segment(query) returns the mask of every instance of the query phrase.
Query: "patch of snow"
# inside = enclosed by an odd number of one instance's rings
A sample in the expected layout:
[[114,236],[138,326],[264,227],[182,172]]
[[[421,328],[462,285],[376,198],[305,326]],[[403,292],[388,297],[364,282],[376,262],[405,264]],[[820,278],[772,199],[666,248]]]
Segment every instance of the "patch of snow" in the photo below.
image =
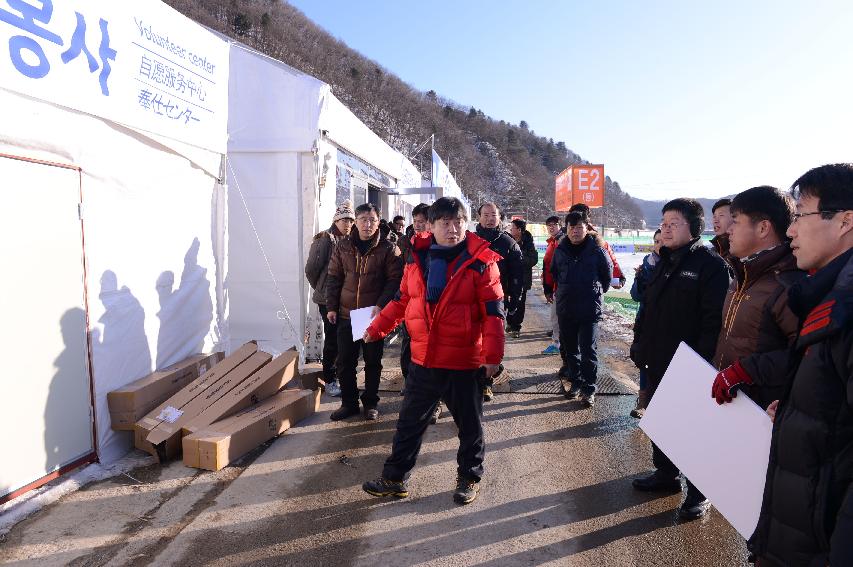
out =
[[89,483],[100,481],[126,473],[138,467],[151,465],[154,461],[153,457],[139,451],[133,451],[122,459],[106,466],[97,463],[91,464],[79,470],[59,478],[37,489],[31,491],[0,506],[0,536],[9,532],[14,525],[66,495],[76,491]]
[[633,316],[618,308],[605,302],[604,307],[604,315],[599,323],[599,328],[600,332],[609,337],[624,341],[630,345],[633,340],[633,328],[634,320]]

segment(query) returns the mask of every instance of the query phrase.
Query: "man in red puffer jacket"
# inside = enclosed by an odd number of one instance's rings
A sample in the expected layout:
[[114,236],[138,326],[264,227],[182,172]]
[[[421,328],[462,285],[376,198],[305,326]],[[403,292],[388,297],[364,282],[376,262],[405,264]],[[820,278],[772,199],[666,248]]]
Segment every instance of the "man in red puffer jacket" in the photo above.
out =
[[365,333],[364,342],[380,340],[404,319],[411,339],[411,363],[391,454],[387,460],[380,478],[364,483],[363,489],[371,495],[408,497],[406,481],[416,461],[431,415],[440,401],[444,400],[459,429],[460,448],[457,455],[458,473],[454,501],[466,505],[477,497],[485,452],[482,421],[482,382],[496,374],[504,352],[504,326],[503,295],[497,263],[502,257],[489,249],[489,242],[464,229],[468,217],[459,199],[445,197],[437,200],[428,211],[431,233],[415,235],[398,294],[377,316]]
[[549,236],[543,262],[542,279],[546,303],[550,305],[550,311],[551,333],[552,342],[541,354],[560,354],[560,346],[559,325],[554,298],[555,291],[555,284],[553,276],[551,272],[551,265],[556,248],[562,239],[566,236],[560,225],[561,221],[558,216],[550,216],[546,221],[546,226]]

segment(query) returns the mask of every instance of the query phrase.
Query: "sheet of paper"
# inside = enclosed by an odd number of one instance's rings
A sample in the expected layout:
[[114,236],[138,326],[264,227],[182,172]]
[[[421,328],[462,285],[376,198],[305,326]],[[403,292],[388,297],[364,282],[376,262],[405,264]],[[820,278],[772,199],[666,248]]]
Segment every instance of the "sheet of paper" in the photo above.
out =
[[374,306],[373,306],[352,310],[350,313],[350,317],[352,329],[353,342],[361,339],[372,321],[371,314]]
[[772,428],[772,423],[764,410],[742,393],[731,403],[719,406],[711,395],[711,388],[717,371],[688,346],[681,343],[640,423],[641,428],[691,481],[700,489],[719,511],[745,539],[751,536],[757,524],[764,491]]

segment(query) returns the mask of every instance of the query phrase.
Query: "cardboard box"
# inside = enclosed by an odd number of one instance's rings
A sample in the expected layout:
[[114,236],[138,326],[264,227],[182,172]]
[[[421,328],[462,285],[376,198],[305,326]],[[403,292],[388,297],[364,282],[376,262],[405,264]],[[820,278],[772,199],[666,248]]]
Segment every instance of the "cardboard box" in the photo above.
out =
[[135,423],[182,388],[206,372],[225,357],[223,351],[209,354],[197,354],[175,364],[155,372],[107,394],[108,405],[111,417],[112,430],[133,430]]
[[[135,446],[161,459],[177,455],[179,451],[175,450],[175,446],[171,445],[171,453],[159,455],[157,449],[150,443],[146,441],[148,435],[167,417],[175,415],[175,411],[179,410],[202,392],[224,376],[257,351],[257,343],[250,342],[245,344],[186,386],[158,406],[135,424],[134,429]],[[168,407],[172,409],[165,413]]]
[[183,426],[183,434],[187,435],[200,430],[216,421],[232,415],[272,396],[287,385],[297,374],[298,353],[294,348],[281,354],[242,382]]
[[281,433],[319,409],[320,397],[320,390],[283,390],[274,396],[233,416],[211,425],[204,429],[183,438],[183,463],[188,466],[214,471],[220,470],[238,458]]
[[134,444],[136,448],[147,452],[154,456],[158,462],[163,462],[177,457],[181,451],[181,440],[180,436],[175,436],[158,446],[155,446],[145,439],[151,431],[143,428],[137,423],[134,430]]
[[323,379],[322,365],[318,364],[309,363],[311,364],[305,364],[303,368],[298,371],[299,382],[301,382],[301,388],[313,390],[321,387],[325,390],[325,383]]
[[173,412],[169,418],[165,419],[152,430],[146,438],[146,440],[156,446],[175,435],[180,436],[183,426],[214,404],[272,360],[272,355],[259,350],[206,389],[177,411]]

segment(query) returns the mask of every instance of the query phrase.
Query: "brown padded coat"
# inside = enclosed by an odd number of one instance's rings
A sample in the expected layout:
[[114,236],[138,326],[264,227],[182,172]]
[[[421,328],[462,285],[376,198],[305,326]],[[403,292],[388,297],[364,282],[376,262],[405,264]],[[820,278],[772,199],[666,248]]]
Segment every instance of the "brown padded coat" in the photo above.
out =
[[392,300],[400,285],[403,268],[403,264],[399,249],[394,243],[380,237],[380,231],[376,231],[365,254],[359,252],[355,239],[359,239],[358,230],[354,228],[348,237],[341,239],[333,251],[329,264],[326,286],[326,310],[337,312],[339,317],[348,318],[352,309],[374,306],[383,307]]
[[711,239],[710,242],[714,249],[730,266],[734,267],[734,265],[739,260],[731,255],[730,250],[729,236],[726,234],[722,234]]
[[718,340],[714,362],[716,369],[721,370],[738,361],[753,380],[753,385],[744,387],[743,391],[754,401],[765,408],[773,401],[781,398],[786,390],[787,383],[785,370],[788,363],[788,350],[797,338],[799,320],[788,306],[788,287],[806,277],[806,273],[797,269],[796,262],[787,241],[776,247],[760,252],[743,262],[733,257],[731,262],[736,276],[729,288],[723,308],[723,324]]

